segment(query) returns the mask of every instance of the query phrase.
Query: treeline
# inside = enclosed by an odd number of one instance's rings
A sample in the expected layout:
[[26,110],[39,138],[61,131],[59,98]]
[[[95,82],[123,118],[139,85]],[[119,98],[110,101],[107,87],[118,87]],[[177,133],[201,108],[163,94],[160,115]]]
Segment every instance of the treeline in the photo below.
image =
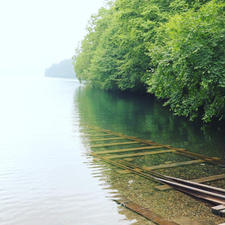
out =
[[75,71],[78,79],[85,80],[93,86],[107,90],[117,90],[145,91],[153,94],[157,97],[165,100],[165,105],[169,105],[175,114],[188,117],[192,120],[199,118],[206,122],[225,118],[225,4],[223,0],[119,0],[109,1],[106,7],[100,9],[97,15],[92,16],[87,29],[88,31],[74,58]]
[[74,74],[72,59],[66,59],[58,63],[56,63],[52,65],[48,68],[45,71],[45,76],[50,77],[66,78],[75,79],[76,77],[75,72]]

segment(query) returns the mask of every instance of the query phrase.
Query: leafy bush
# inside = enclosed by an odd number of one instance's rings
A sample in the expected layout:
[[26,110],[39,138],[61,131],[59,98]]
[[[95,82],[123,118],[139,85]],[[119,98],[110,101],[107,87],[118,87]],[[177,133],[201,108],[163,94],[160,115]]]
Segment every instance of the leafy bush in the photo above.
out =
[[165,105],[170,105],[171,109],[178,115],[188,116],[192,120],[199,116],[206,122],[208,122],[215,118],[223,119],[225,112],[225,23],[225,4],[218,1],[211,1],[204,5],[198,10],[191,9],[184,13],[176,15],[170,18],[168,22],[161,25],[157,32],[157,37],[155,42],[150,45],[149,50],[149,54],[152,60],[154,66],[148,76],[148,91],[160,98],[166,99]]
[[98,14],[92,17],[88,26],[86,35],[74,58],[74,63],[76,75],[81,80],[85,80],[93,86],[107,90],[113,90],[118,89],[124,91],[128,90],[139,91],[148,91],[158,97],[166,100],[165,105],[169,105],[175,114],[188,117],[192,120],[199,117],[206,122],[216,119],[225,117],[225,3],[221,0],[131,0],[117,0],[109,2],[107,7],[99,10]]

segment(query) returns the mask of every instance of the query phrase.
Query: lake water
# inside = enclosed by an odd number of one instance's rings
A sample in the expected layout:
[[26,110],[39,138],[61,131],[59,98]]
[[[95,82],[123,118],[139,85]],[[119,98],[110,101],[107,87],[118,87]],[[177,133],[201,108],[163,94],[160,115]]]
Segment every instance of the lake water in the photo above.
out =
[[139,217],[120,207],[112,200],[123,193],[117,188],[118,184],[111,179],[116,176],[111,167],[97,164],[88,156],[90,142],[85,138],[86,125],[96,126],[130,135],[153,140],[160,143],[172,145],[178,147],[184,147],[191,151],[211,156],[218,156],[224,159],[224,128],[206,128],[202,129],[199,125],[188,122],[184,119],[175,117],[166,109],[161,107],[161,104],[145,96],[136,96],[129,94],[113,94],[86,88],[80,85],[77,81],[69,80],[12,76],[12,77],[0,77],[0,203],[0,225],[117,225],[123,225],[141,223]]

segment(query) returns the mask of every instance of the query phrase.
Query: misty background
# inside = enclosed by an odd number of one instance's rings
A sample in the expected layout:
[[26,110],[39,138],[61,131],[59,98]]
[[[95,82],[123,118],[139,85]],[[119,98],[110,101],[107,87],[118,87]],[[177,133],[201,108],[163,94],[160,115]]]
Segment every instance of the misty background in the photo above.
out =
[[30,76],[35,75],[44,75],[45,69],[64,60],[72,57],[78,44],[82,39],[86,32],[86,27],[91,15],[97,12],[100,7],[104,5],[105,1],[103,0],[84,0],[80,1],[76,0],[41,0],[37,1],[31,0],[9,0],[0,2],[0,25],[1,29],[0,44],[0,76],[5,75],[26,75]]
[[72,59],[65,59],[59,63],[51,65],[50,67],[45,70],[45,76],[50,77],[67,78],[75,79],[74,78],[76,77],[75,74],[72,62]]

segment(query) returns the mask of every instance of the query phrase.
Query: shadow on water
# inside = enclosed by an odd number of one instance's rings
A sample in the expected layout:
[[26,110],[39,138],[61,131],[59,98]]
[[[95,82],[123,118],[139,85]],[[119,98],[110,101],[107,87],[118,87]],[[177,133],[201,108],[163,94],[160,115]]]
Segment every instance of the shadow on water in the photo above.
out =
[[211,156],[216,156],[225,159],[225,126],[221,128],[216,126],[203,128],[200,124],[188,121],[184,118],[181,118],[173,115],[167,108],[163,107],[161,103],[154,99],[147,96],[137,96],[125,93],[123,94],[106,92],[89,88],[78,88],[75,98],[76,103],[77,102],[80,114],[81,124],[84,123],[90,125],[94,125],[103,128],[142,138],[149,139],[159,143],[171,145],[177,147],[183,147],[193,152],[196,152]]
[[[84,134],[83,142],[91,152],[96,150],[90,148],[91,143],[91,138],[87,136],[90,132],[86,126],[95,126],[132,136],[152,140],[158,143],[171,145],[177,147],[183,147],[190,151],[199,153],[210,156],[216,156],[224,159],[224,139],[225,129],[209,128],[202,129],[200,125],[175,116],[166,108],[162,107],[161,103],[153,99],[146,96],[137,96],[129,94],[110,93],[85,87],[81,87],[76,90],[74,101],[79,113],[81,133]],[[152,181],[130,173],[121,173],[120,169],[116,167],[94,159],[90,157],[90,167],[93,169],[96,165],[102,169],[96,174],[92,173],[106,185],[104,188],[108,190],[109,198],[129,199],[144,207],[148,208],[168,219],[172,219],[176,222],[182,221],[182,225],[190,225],[190,217],[192,220],[191,224],[215,225],[222,220],[211,214],[208,205],[175,191],[156,191],[155,188],[158,184]],[[197,165],[189,165],[186,170],[182,167],[172,170],[172,174],[166,170],[158,172],[188,179],[196,178],[224,173],[225,169],[209,165],[206,169]],[[185,157],[180,158],[169,155],[164,157],[160,156],[146,156],[131,159],[131,163],[140,166],[147,165],[151,166],[161,164],[167,161],[171,162],[186,161]],[[118,206],[121,214],[126,216],[129,221],[135,220],[131,224],[142,225],[152,223],[132,213],[128,210]],[[217,186],[224,187],[224,181],[217,181],[213,183]],[[99,150],[111,150],[110,146]]]

